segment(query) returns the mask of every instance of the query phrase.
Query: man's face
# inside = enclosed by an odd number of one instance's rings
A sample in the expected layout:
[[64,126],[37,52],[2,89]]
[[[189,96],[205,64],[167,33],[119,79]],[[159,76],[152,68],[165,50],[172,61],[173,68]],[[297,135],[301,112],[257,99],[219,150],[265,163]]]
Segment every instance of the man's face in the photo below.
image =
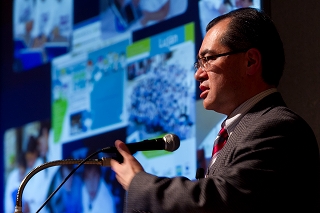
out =
[[[245,78],[245,69],[246,63],[245,58],[245,52],[236,54],[219,57],[214,60],[208,60],[209,66],[204,70],[200,67],[195,74],[195,79],[200,82],[201,93],[199,97],[203,99],[203,105],[205,109],[214,111],[228,115],[238,106],[241,98],[241,92],[243,88],[243,82]],[[208,31],[203,41],[198,54],[199,58],[225,53],[231,51],[227,47],[223,46],[220,41],[223,37],[229,23],[229,19],[225,19],[218,23]]]
[[41,156],[45,156],[47,154],[48,150],[48,131],[49,130],[45,129],[43,130],[42,131],[41,135],[38,139],[39,145],[38,143],[39,147],[38,145],[39,152]]
[[27,168],[29,169],[33,169],[35,165],[35,163],[37,159],[37,152],[27,152],[26,154]]

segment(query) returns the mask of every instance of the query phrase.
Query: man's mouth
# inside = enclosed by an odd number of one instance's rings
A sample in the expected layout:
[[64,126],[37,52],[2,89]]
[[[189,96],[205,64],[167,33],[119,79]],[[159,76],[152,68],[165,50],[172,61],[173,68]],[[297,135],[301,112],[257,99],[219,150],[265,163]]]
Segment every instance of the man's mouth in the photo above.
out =
[[209,91],[209,87],[203,86],[205,85],[200,84],[199,89],[203,92],[200,94],[200,98],[204,99],[205,97],[206,99],[207,94]]

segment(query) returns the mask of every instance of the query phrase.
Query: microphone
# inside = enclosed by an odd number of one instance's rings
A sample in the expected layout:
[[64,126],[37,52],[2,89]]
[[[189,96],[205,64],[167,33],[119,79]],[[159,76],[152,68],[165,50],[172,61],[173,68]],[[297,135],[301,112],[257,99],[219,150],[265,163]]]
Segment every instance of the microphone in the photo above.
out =
[[[144,140],[140,142],[126,144],[132,155],[138,151],[142,151],[161,150],[165,150],[171,152],[172,152],[178,149],[180,145],[180,140],[178,136],[174,134],[167,134],[162,138],[151,139],[149,140]],[[101,150],[102,152],[107,153],[118,153],[116,147],[106,147]]]

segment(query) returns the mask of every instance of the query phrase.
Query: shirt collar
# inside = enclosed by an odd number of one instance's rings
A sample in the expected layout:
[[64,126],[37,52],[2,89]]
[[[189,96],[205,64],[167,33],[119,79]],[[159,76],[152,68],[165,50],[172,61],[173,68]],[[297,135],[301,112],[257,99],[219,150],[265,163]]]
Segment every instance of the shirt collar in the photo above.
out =
[[235,127],[240,121],[243,116],[257,103],[265,97],[273,93],[277,92],[277,89],[275,88],[270,88],[260,93],[249,99],[243,103],[232,112],[226,119],[222,124],[227,130],[227,131],[230,136]]

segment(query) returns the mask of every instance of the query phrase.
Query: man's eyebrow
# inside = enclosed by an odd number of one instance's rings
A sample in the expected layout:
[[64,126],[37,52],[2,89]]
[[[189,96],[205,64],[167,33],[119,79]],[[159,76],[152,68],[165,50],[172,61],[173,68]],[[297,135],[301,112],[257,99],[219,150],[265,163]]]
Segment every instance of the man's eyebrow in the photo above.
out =
[[212,55],[216,54],[216,52],[208,49],[203,50],[200,54],[199,52],[199,55],[197,57],[197,59],[204,57],[206,54],[210,53]]

